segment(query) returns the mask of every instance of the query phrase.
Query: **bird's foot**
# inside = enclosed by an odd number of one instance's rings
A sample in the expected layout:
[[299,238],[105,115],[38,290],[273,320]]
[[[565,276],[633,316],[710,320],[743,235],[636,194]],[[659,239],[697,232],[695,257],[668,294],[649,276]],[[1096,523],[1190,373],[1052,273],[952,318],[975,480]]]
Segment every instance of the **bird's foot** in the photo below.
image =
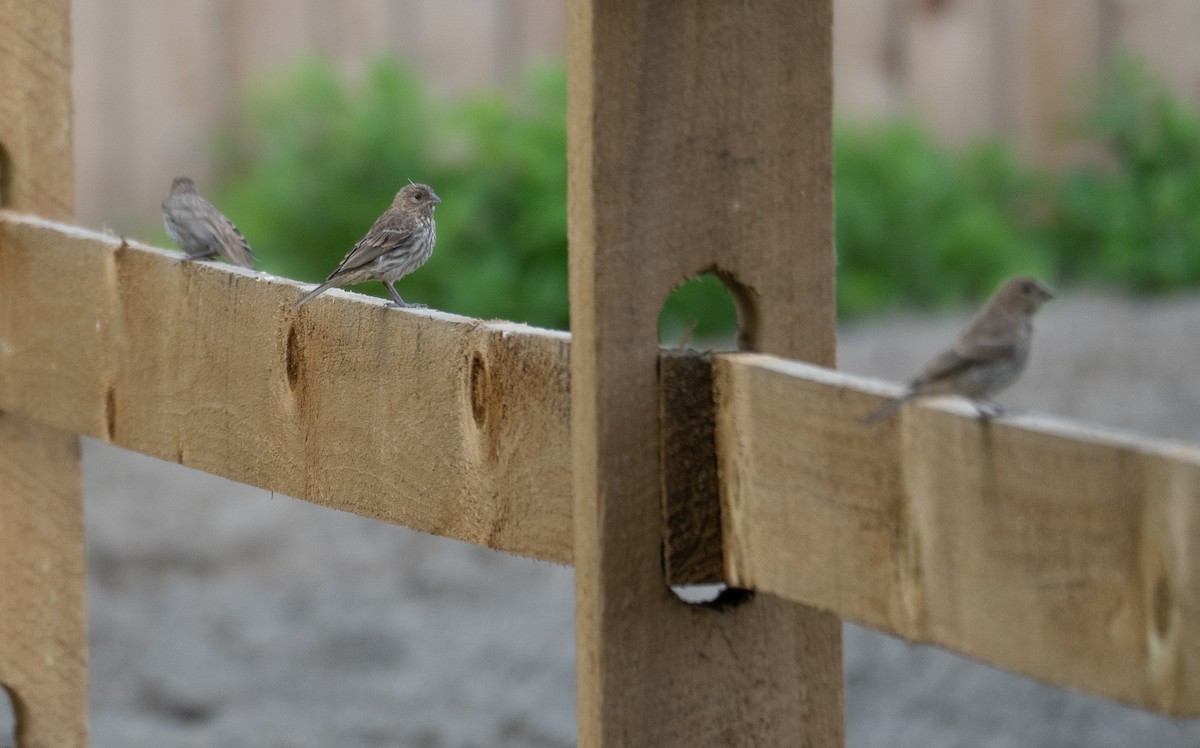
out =
[[1003,416],[1005,412],[1001,406],[991,401],[976,401],[976,406],[980,420],[986,421]]

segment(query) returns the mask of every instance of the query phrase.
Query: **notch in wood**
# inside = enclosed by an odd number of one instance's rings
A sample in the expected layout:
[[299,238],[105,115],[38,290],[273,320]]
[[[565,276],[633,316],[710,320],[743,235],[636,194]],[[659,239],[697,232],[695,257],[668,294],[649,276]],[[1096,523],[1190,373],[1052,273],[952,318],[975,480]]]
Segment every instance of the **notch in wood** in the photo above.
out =
[[693,351],[662,350],[659,359],[659,396],[661,484],[660,489],[663,517],[663,548],[665,576],[670,585],[705,584],[724,582],[724,571],[720,497],[716,455],[712,365],[710,356]]

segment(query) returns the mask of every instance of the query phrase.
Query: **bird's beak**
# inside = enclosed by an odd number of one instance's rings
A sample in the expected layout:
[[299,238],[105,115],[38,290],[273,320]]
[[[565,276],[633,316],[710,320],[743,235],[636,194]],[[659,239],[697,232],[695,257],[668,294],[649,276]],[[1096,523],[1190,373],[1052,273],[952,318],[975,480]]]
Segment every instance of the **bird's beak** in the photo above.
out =
[[1055,290],[1043,284],[1042,283],[1041,289],[1044,300],[1049,300],[1055,298],[1056,294]]
[[435,205],[440,204],[441,200],[440,197],[433,193],[431,193],[430,197],[433,204]]

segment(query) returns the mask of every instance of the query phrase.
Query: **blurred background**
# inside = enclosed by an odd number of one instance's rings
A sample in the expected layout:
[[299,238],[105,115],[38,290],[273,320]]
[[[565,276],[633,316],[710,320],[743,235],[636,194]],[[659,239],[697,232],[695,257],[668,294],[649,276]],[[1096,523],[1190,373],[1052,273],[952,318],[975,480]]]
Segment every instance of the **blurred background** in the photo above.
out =
[[[445,200],[439,212],[439,249],[427,269],[403,281],[415,298],[448,311],[566,328],[563,13],[559,0],[350,0],[336,4],[290,0],[75,1],[74,8],[79,220],[165,244],[157,208],[175,174],[191,174],[249,238],[269,272],[315,281],[323,278],[408,179],[432,183]],[[1180,0],[835,0],[836,189],[840,311],[846,319],[904,306],[928,307],[976,301],[1006,275],[1028,271],[1061,283],[1099,283],[1139,292],[1166,291],[1200,283],[1200,114],[1199,3]],[[719,292],[714,283],[698,289],[699,334],[712,335],[726,322],[703,311]]]
[[[942,345],[1003,276],[1032,272],[1067,289],[1043,314],[1031,369],[1004,401],[1174,438],[1200,440],[1200,296],[1200,4],[1192,0],[834,0],[835,168],[842,366],[902,380]],[[245,232],[268,272],[316,282],[327,274],[409,179],[429,182],[440,193],[438,248],[428,266],[399,283],[403,297],[462,314],[567,328],[564,13],[562,0],[74,0],[78,221],[167,246],[159,207],[174,175],[187,174]],[[90,442],[85,442],[94,745],[103,746],[569,746],[575,738],[571,571],[361,520]],[[1076,695],[847,625],[847,720],[851,746],[1197,746],[1199,727]],[[699,281],[672,298],[663,325],[710,339],[727,333],[733,312],[715,281]]]

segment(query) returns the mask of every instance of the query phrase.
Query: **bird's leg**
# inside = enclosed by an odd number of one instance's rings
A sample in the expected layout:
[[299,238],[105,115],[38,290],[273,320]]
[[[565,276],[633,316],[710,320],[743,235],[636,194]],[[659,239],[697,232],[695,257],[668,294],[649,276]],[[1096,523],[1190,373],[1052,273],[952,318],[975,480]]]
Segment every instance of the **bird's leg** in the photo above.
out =
[[975,405],[979,414],[980,419],[986,421],[1003,415],[1004,411],[1002,407],[993,401],[987,400],[976,400]]
[[384,284],[392,300],[392,305],[402,308],[407,307],[407,305],[403,300],[395,288],[393,284],[385,281]]
[[178,259],[175,264],[180,264],[186,262],[190,262],[210,260],[216,257],[217,252],[204,250],[198,253],[192,254],[184,252],[184,256]]
[[384,282],[384,284],[388,291],[394,305],[400,308],[426,308],[425,304],[408,303],[403,300],[392,283]]

